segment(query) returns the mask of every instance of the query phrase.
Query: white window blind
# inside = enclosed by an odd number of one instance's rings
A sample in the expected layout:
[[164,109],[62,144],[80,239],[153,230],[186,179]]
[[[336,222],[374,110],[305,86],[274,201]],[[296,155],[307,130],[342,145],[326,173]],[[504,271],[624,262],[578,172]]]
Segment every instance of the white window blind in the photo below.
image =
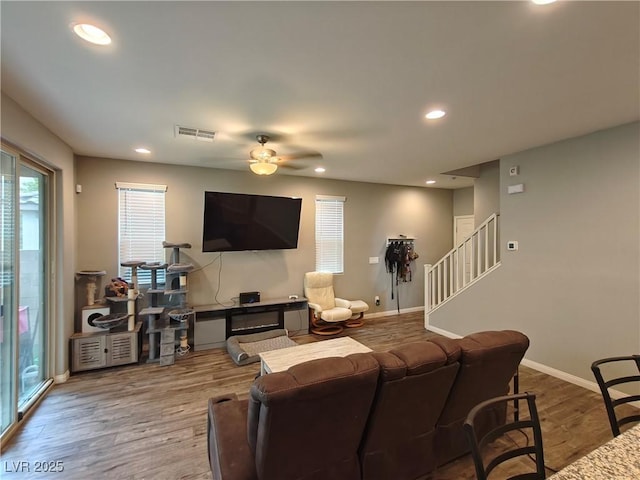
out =
[[344,268],[343,263],[344,238],[343,231],[343,222],[345,197],[323,196],[318,195],[315,202],[316,208],[316,271],[323,271],[335,273],[343,273]]
[[[165,253],[162,243],[165,239],[165,194],[167,187],[162,185],[143,184],[116,182],[119,198],[119,264],[127,261],[164,262]],[[151,285],[151,271],[138,269],[137,273],[139,284]],[[127,281],[131,281],[131,267],[120,267],[120,276]],[[157,270],[157,283],[165,283],[164,270]]]

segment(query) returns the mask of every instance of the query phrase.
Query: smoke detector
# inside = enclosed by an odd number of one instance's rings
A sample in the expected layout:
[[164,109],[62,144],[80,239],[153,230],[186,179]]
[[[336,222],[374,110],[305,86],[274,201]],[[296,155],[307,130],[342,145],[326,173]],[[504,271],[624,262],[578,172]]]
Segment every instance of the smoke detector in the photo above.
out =
[[176,138],[189,138],[202,141],[209,142],[213,142],[215,136],[215,132],[207,130],[176,125],[175,125],[174,129],[174,133]]

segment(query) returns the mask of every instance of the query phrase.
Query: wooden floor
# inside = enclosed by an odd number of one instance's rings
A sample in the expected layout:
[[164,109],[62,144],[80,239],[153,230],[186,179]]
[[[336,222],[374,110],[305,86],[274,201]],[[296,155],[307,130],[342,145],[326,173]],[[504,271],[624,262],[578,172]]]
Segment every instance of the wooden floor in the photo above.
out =
[[[176,361],[175,365],[162,367],[157,364],[141,364],[73,375],[66,383],[56,386],[25,421],[21,429],[5,447],[0,464],[0,477],[5,478],[124,479],[211,479],[206,450],[206,411],[208,397],[233,391],[246,399],[249,387],[259,370],[259,363],[238,367],[231,360],[223,348],[192,353]],[[522,366],[520,373],[520,390],[537,392],[545,445],[546,465],[559,469],[594,449],[611,438],[601,398],[597,394]],[[383,351],[401,343],[424,339],[435,335],[424,330],[422,312],[370,319],[365,326],[344,332],[376,351]],[[435,480],[459,480],[475,478],[471,461],[467,457],[440,468],[430,479]],[[32,473],[37,461],[62,462],[65,471],[61,475]],[[20,461],[29,462],[32,471],[30,475],[10,473]],[[307,343],[324,339],[311,335],[295,336],[297,343]]]

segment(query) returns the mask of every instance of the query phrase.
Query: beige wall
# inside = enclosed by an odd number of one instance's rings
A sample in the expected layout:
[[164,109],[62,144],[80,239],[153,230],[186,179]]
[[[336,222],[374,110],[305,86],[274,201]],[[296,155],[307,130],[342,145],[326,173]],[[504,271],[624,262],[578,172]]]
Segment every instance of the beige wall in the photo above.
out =
[[1,117],[2,139],[18,147],[55,172],[55,231],[54,257],[52,264],[52,268],[55,281],[52,285],[52,296],[53,318],[49,318],[48,335],[52,350],[52,365],[48,373],[53,376],[63,375],[68,369],[68,338],[73,332],[75,255],[76,245],[73,153],[69,146],[53,134],[9,97],[2,93]]
[[474,187],[468,187],[466,188],[457,189],[453,191],[453,216],[459,216],[474,215]]
[[[76,162],[77,181],[84,189],[77,197],[78,219],[78,269],[107,269],[107,279],[117,275],[118,258],[116,181],[166,184],[167,242],[190,242],[193,248],[184,252],[180,260],[192,262],[199,270],[190,274],[188,300],[191,305],[212,304],[216,300],[226,303],[243,291],[261,291],[264,298],[275,298],[302,293],[303,272],[314,270],[315,261],[315,198],[317,194],[346,196],[345,213],[345,274],[336,277],[335,288],[340,297],[366,300],[372,311],[390,311],[396,308],[390,297],[390,276],[385,272],[384,257],[387,237],[402,234],[416,237],[416,250],[421,258],[415,263],[413,281],[400,286],[400,308],[419,307],[423,305],[423,280],[422,263],[434,261],[451,249],[452,213],[452,191],[440,189],[406,187],[306,178],[276,174],[272,177],[258,177],[247,171],[233,171],[95,158],[77,157]],[[255,252],[227,252],[222,255],[222,269],[218,283],[220,264],[217,253],[202,253],[203,194],[205,190],[302,197],[303,201],[298,249]],[[369,256],[381,259],[377,265],[368,264]],[[374,307],[374,295],[380,295],[381,307]]]
[[478,226],[485,220],[494,213],[500,213],[500,160],[485,163],[480,165],[480,177],[474,180],[474,205],[475,225]]
[[[593,382],[590,365],[595,359],[640,351],[640,124],[634,123],[530,150],[503,158],[500,173],[502,188],[500,194],[502,267],[429,316],[431,325],[461,335],[480,330],[512,328],[523,331],[532,340],[527,359]],[[512,195],[506,193],[507,184],[525,183],[525,193]],[[505,250],[506,240],[518,240],[520,249],[515,252]],[[521,174],[517,177],[509,177],[509,167],[519,165]]]

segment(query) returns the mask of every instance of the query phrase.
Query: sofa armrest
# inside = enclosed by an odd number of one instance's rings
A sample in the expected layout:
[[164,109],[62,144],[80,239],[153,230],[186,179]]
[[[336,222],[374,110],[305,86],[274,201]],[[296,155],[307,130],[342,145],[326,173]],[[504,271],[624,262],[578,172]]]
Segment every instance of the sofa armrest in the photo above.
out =
[[237,400],[235,394],[212,397],[208,403],[207,442],[210,467],[215,480],[257,480],[257,474],[255,468],[255,460],[250,450],[247,438],[247,422],[248,400]]
[[349,309],[351,305],[351,302],[348,300],[336,297],[335,298],[335,303],[337,307],[340,307]]
[[223,394],[213,397],[212,396],[209,400],[209,404],[216,404],[228,401],[237,401],[238,399],[237,394],[235,393],[229,393],[227,394]]
[[306,302],[308,303],[308,307],[314,310],[315,311],[317,316],[319,316],[320,313],[322,313],[322,309],[320,305],[315,303],[310,302]]

